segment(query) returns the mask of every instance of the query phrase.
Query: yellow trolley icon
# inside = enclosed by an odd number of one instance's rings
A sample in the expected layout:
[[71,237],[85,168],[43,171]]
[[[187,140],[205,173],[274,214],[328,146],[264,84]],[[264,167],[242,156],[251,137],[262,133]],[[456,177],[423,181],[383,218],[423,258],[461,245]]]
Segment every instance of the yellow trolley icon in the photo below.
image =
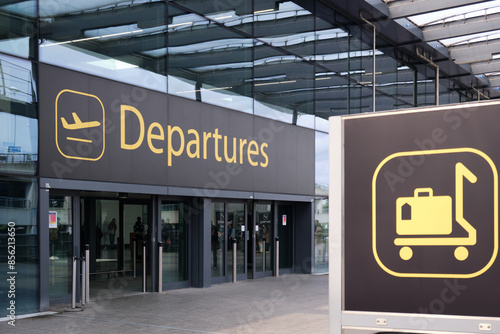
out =
[[404,260],[412,259],[413,253],[411,246],[457,246],[454,253],[456,259],[462,261],[468,258],[469,252],[465,246],[472,246],[476,244],[477,239],[476,230],[463,216],[463,179],[465,178],[472,183],[476,182],[477,178],[469,169],[459,162],[455,166],[455,218],[458,224],[463,227],[468,234],[466,237],[443,237],[451,234],[453,229],[452,206],[452,198],[449,196],[434,196],[432,188],[419,188],[415,189],[413,197],[401,197],[396,199],[396,232],[400,237],[396,238],[394,242],[396,246],[403,246],[400,250],[400,257]]

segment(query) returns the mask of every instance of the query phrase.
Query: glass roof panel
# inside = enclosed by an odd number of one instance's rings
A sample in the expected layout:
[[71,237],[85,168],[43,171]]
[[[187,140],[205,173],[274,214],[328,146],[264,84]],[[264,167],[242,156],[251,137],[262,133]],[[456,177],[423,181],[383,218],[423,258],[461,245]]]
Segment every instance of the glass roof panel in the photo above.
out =
[[420,27],[422,27],[434,23],[446,22],[460,20],[466,18],[482,16],[493,13],[500,12],[500,0],[493,0],[476,4],[464,6],[422,14],[409,17],[407,18]]

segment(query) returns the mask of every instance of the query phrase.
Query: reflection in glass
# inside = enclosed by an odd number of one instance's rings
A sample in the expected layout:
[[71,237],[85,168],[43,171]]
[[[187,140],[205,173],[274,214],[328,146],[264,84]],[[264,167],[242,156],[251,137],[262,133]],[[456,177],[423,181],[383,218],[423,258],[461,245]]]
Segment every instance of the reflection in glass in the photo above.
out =
[[256,102],[254,113],[261,116],[275,119],[289,123],[303,126],[314,127],[313,107],[314,95],[314,66],[296,56],[286,54],[276,49],[263,45],[258,45],[255,49],[254,72],[254,94]]
[[73,246],[73,231],[72,208],[72,198],[69,196],[56,196],[52,195],[49,199],[49,249],[50,261],[49,274],[50,290],[49,294],[51,299],[55,299],[70,296],[72,291]]
[[329,260],[328,246],[329,234],[329,222],[328,218],[329,208],[329,202],[328,198],[315,199],[315,214],[314,237],[315,250],[314,257],[314,273],[324,273],[328,272]]
[[143,241],[148,241],[151,232],[149,226],[148,209],[148,205],[144,204],[132,204],[128,203],[123,205],[123,234],[121,235],[123,238],[123,243],[120,243],[120,247],[123,247],[123,267],[127,272],[131,272],[133,269],[133,250],[134,238],[136,241],[136,263],[138,272],[142,270],[142,266],[141,263],[143,255]]
[[272,270],[272,260],[274,247],[272,242],[273,234],[272,213],[270,204],[256,204],[255,207],[256,216],[255,237],[256,254],[255,255],[255,271],[260,272]]
[[36,109],[37,98],[31,62],[0,55],[0,171],[4,172],[15,173],[34,174],[37,168],[38,152],[38,125]]
[[212,203],[211,236],[211,246],[212,254],[211,258],[212,270],[212,277],[216,277],[225,276],[225,218],[224,203]]
[[0,31],[2,31],[0,39],[0,51],[25,58],[33,58],[37,45],[37,39],[36,35],[37,29],[36,18],[36,1],[20,1],[4,1],[0,2],[0,11],[1,15],[0,22]]
[[169,202],[163,201],[161,208],[161,235],[163,247],[162,261],[163,265],[163,283],[184,281],[188,279],[188,254],[187,231],[186,202]]
[[50,2],[40,1],[40,8],[41,23],[40,32],[42,42],[40,46],[40,60],[44,62],[152,89],[166,92],[166,81],[164,75],[166,71],[166,58],[164,53],[158,51],[166,48],[166,33],[167,29],[166,14],[166,5],[164,1],[133,2],[113,1],[74,2],[55,6]]
[[95,235],[96,245],[95,249],[96,255],[96,272],[109,272],[121,269],[122,265],[118,259],[123,246],[120,238],[118,246],[115,242],[117,235],[120,236],[119,221],[119,200],[96,200]]
[[251,97],[252,89],[252,56],[253,40],[237,32],[218,25],[206,18],[182,11],[173,5],[169,9],[168,44],[168,49],[158,51],[166,55],[168,51],[168,93],[191,99],[237,110],[248,113],[252,113],[252,101]]
[[245,261],[245,250],[246,242],[245,233],[246,229],[245,224],[245,205],[242,203],[238,204],[234,203],[227,204],[228,216],[227,222],[228,252],[227,256],[228,260],[228,273],[232,275],[233,269],[233,242],[236,242],[236,266],[237,274],[244,274],[246,266]]
[[323,273],[328,272],[328,213],[329,203],[328,199],[329,191],[329,138],[328,134],[317,131],[315,141],[315,193],[317,197],[315,203],[315,214],[314,237],[315,250],[314,257],[314,272],[319,273]]
[[[0,255],[0,267],[2,271],[0,283],[0,290],[3,294],[0,300],[0,318],[7,316],[9,312],[7,309],[11,300],[7,295],[9,288],[9,283],[5,277],[7,272],[16,271],[16,314],[33,313],[39,311],[39,238],[37,224],[38,191],[37,182],[30,180],[7,178],[0,178]],[[8,254],[14,250],[8,247],[8,240],[14,235],[15,242],[15,262],[13,270],[9,269]]]

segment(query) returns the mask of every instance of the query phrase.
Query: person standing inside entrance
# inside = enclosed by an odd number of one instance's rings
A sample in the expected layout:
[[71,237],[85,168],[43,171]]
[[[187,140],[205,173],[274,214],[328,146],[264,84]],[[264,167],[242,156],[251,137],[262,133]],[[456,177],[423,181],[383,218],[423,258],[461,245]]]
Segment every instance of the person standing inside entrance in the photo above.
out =
[[212,223],[212,235],[211,242],[212,250],[213,264],[213,268],[217,268],[217,261],[219,246],[220,246],[219,241],[220,237],[220,233],[217,228],[216,224]]
[[108,230],[110,245],[111,248],[114,248],[115,234],[115,233],[117,229],[116,219],[114,217],[109,224],[108,226]]
[[144,228],[143,224],[141,220],[141,217],[137,217],[137,219],[135,223],[133,228],[135,233],[144,233]]

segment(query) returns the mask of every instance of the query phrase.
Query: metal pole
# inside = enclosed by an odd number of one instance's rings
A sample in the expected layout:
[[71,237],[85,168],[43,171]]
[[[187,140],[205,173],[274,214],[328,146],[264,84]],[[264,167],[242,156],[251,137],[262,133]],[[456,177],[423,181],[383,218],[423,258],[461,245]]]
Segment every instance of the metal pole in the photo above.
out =
[[146,241],[143,241],[143,247],[142,266],[142,282],[143,292],[146,292],[146,253]]
[[236,239],[233,239],[233,268],[232,272],[233,276],[232,280],[235,284],[237,280],[237,266],[236,268],[237,262],[237,256],[236,252],[237,246]]
[[72,282],[72,309],[75,309],[76,307],[76,268],[76,257],[73,257],[73,263]]
[[133,241],[133,257],[132,261],[133,267],[133,276],[135,279],[136,275],[136,257],[137,257],[136,250],[136,239],[134,236]]
[[162,280],[163,282],[162,273],[162,266],[163,254],[162,256],[163,251],[162,242],[159,242],[158,245],[159,245],[158,250],[158,292],[161,293],[162,291]]
[[85,298],[87,303],[91,302],[90,301],[90,261],[89,263],[90,257],[90,248],[89,244],[86,244],[85,256],[85,260],[87,264],[85,274],[85,278],[86,286],[85,288],[86,294]]
[[276,255],[275,266],[275,276],[278,277],[279,277],[279,237],[276,237],[276,252],[275,250]]
[[373,29],[373,50],[372,65],[373,69],[372,78],[372,103],[373,107],[372,111],[375,112],[376,110],[375,106],[376,100],[376,85],[375,87],[376,81],[376,54],[375,56],[376,50],[376,29],[375,25],[367,20],[363,17],[362,13],[360,13],[360,16],[363,21],[370,25]]
[[438,106],[439,104],[439,67],[436,63],[435,74],[435,105]]
[[86,302],[86,263],[85,259],[82,259],[81,264],[81,275],[82,279],[81,286],[81,306],[85,306]]
[[266,269],[266,251],[265,253],[266,247],[266,243],[264,238],[263,241],[263,271],[267,270]]
[[54,251],[54,244],[51,245],[52,249],[52,256],[50,257],[51,263],[51,285],[54,285],[55,283],[55,267],[56,263],[55,261],[56,259]]
[[416,48],[416,55],[422,59],[426,61],[432,66],[435,68],[435,106],[439,105],[439,66],[430,59],[420,52],[418,48]]

